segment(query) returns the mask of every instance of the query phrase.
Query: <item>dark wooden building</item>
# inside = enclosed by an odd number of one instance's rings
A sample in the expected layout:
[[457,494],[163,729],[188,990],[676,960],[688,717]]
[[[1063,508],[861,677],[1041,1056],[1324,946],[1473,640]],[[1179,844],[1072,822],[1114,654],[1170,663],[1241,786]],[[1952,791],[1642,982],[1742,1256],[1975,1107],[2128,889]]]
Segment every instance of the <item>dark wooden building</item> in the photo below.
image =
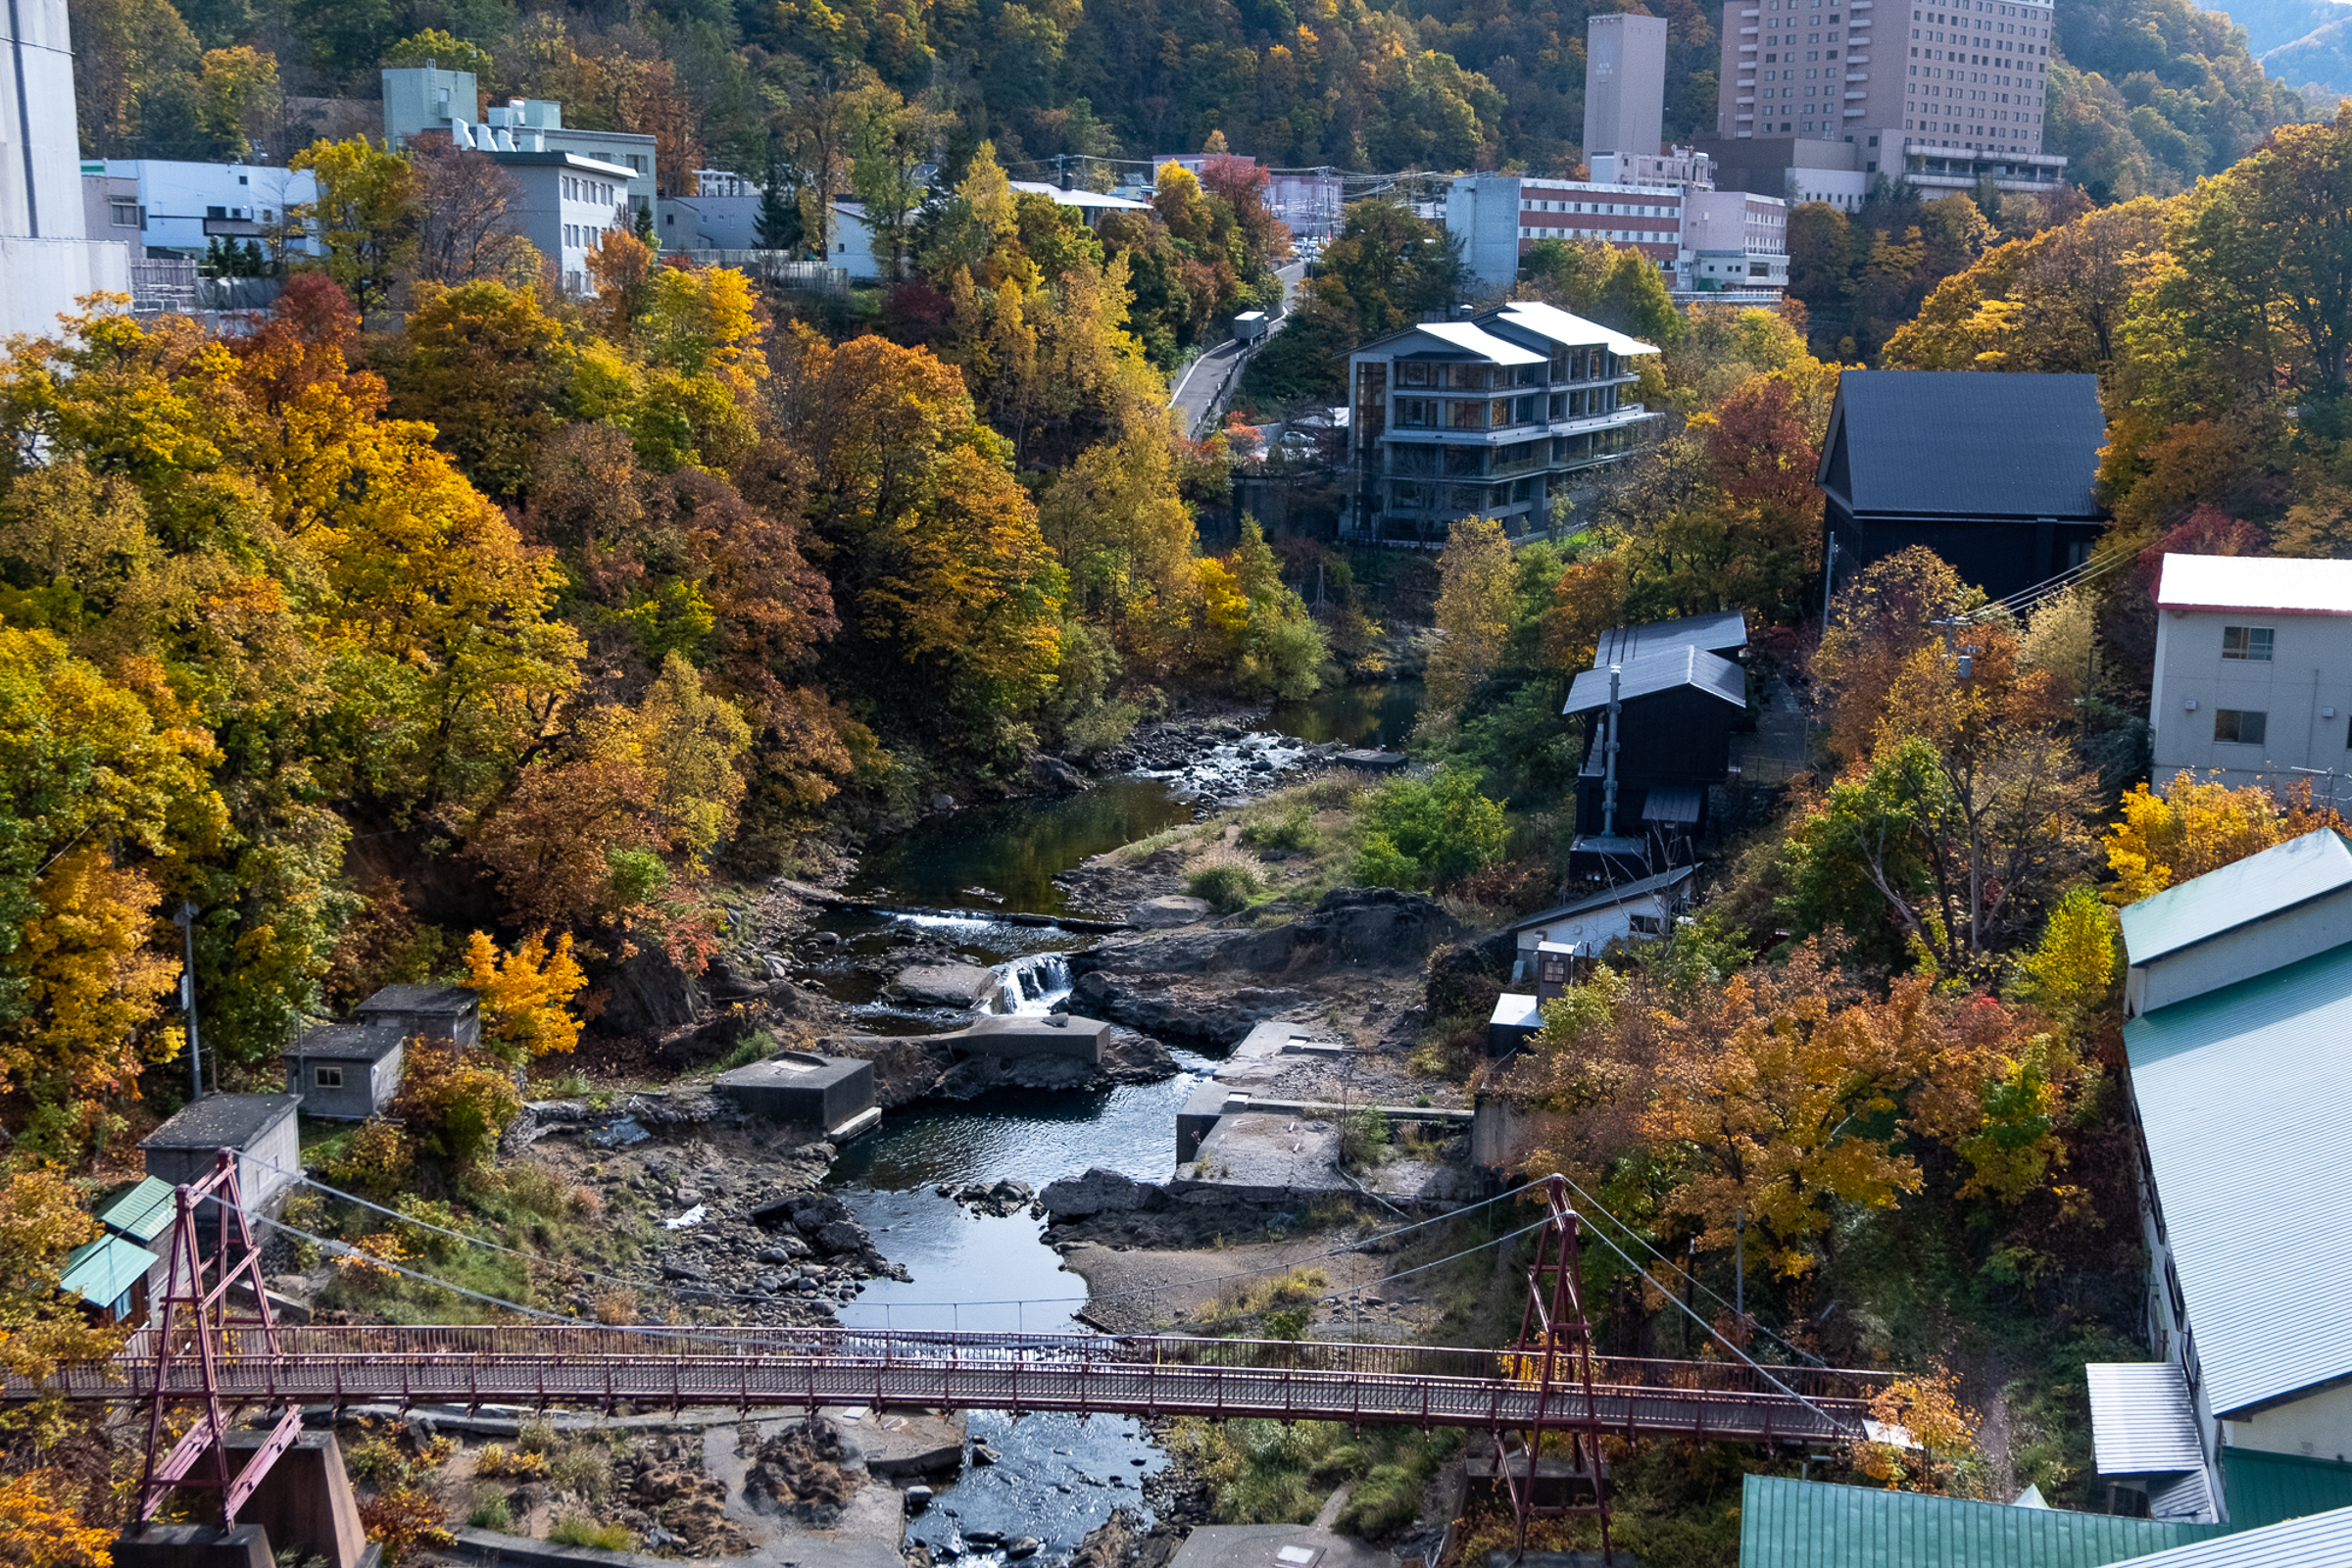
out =
[[2095,375],[1933,371],[1848,370],[1842,373],[1816,480],[1825,498],[1825,549],[1834,546],[1836,581],[1915,544],[1933,549],[1964,578],[1999,600],[2056,575],[2087,559],[2106,521],[2094,486],[2106,430]]
[[1606,809],[1611,667],[1592,668],[1578,675],[1562,712],[1588,717],[1586,758],[1577,788],[1577,852],[1644,861],[1657,869],[1687,861],[1691,844],[1704,830],[1707,788],[1729,782],[1734,729],[1746,713],[1745,672],[1740,664],[1693,644],[1665,642],[1617,664],[1616,808],[1612,823]]

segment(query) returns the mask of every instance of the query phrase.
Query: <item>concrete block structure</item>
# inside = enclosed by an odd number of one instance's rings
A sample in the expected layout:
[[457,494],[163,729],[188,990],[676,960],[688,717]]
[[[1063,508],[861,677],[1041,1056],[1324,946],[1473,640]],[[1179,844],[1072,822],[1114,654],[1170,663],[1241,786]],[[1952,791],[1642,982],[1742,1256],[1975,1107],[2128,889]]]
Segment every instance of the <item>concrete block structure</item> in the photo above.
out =
[[789,1050],[768,1059],[722,1074],[714,1081],[713,1092],[751,1113],[773,1121],[815,1124],[829,1130],[846,1125],[874,1105],[876,1073],[871,1061],[832,1057]]

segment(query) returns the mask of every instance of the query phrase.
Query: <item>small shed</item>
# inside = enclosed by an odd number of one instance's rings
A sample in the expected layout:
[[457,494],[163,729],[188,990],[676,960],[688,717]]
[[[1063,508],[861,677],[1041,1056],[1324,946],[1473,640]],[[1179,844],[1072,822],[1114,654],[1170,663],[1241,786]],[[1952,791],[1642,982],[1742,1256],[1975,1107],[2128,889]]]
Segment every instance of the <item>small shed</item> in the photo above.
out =
[[307,1029],[283,1054],[287,1092],[301,1098],[306,1114],[328,1119],[363,1120],[381,1112],[397,1094],[407,1034],[389,1023],[380,1022],[366,1024],[329,1024]]
[[384,987],[354,1009],[360,1026],[393,1028],[401,1038],[446,1038],[463,1047],[478,1044],[480,1036],[479,993],[467,987],[452,985],[398,985]]
[[62,1290],[80,1298],[83,1310],[97,1321],[134,1326],[146,1321],[149,1302],[149,1276],[158,1261],[156,1254],[120,1237],[108,1235],[79,1246],[69,1254],[60,1281]]
[[1490,1059],[1502,1059],[1523,1048],[1544,1026],[1540,1000],[1534,995],[1505,993],[1498,996],[1488,1026],[1487,1053]]
[[237,1176],[245,1206],[255,1211],[274,1213],[300,1169],[298,1097],[291,1095],[248,1095],[220,1094],[196,1102],[168,1120],[141,1144],[148,1175],[172,1186],[200,1181],[215,1169],[217,1152],[226,1147],[240,1154]]
[[1233,319],[1233,331],[1236,338],[1246,344],[1255,343],[1266,335],[1269,328],[1269,318],[1263,311],[1250,311],[1237,314]]
[[1603,834],[1611,676],[1617,681],[1615,837],[1626,839],[1655,835],[1667,841],[1694,839],[1703,832],[1706,788],[1730,780],[1734,728],[1746,717],[1746,672],[1735,662],[1687,642],[1638,654],[1617,666],[1589,669],[1575,677],[1563,716],[1591,715],[1586,760],[1578,784],[1578,833],[1584,837]]
[[176,1221],[175,1186],[150,1174],[98,1208],[93,1216],[108,1236],[118,1238],[146,1250],[153,1260],[146,1276],[145,1297],[150,1301],[160,1296],[167,1282],[169,1253]]
[[1513,928],[1517,952],[1514,978],[1531,982],[1538,979],[1537,962],[1541,952],[1556,946],[1569,946],[1588,956],[1598,954],[1617,943],[1651,940],[1664,935],[1689,903],[1696,867],[1684,866],[1627,882],[1593,895],[1527,916]]

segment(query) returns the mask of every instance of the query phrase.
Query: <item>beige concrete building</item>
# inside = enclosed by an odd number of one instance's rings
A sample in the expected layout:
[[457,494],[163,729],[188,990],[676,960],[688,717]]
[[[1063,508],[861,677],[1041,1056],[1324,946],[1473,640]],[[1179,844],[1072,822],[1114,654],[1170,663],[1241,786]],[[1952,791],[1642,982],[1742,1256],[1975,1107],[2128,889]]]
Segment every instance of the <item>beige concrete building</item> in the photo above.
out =
[[1987,176],[2003,189],[2040,189],[2057,179],[2065,160],[2043,152],[2043,123],[2053,13],[2046,0],[1969,0],[1967,5],[1884,6],[1877,0],[1729,0],[1723,33],[1716,142],[1704,147],[1719,164],[1718,184],[1854,208],[1876,176],[1900,177],[1931,194],[1973,188]]
[[1665,18],[1624,14],[1595,15],[1589,19],[1584,145],[1588,161],[1598,153],[1622,156],[1656,156],[1662,151],[1664,75],[1668,29]]

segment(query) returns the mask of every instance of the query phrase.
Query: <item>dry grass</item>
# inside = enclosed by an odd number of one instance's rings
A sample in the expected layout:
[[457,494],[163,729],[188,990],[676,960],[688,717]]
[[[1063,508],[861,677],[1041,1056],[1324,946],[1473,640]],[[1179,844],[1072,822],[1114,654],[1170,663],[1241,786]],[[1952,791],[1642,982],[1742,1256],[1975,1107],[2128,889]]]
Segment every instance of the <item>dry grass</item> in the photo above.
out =
[[1329,1276],[1321,1268],[1299,1267],[1278,1276],[1230,1283],[1217,1298],[1198,1308],[1197,1319],[1204,1325],[1226,1323],[1256,1316],[1270,1310],[1312,1304],[1330,1286]]

